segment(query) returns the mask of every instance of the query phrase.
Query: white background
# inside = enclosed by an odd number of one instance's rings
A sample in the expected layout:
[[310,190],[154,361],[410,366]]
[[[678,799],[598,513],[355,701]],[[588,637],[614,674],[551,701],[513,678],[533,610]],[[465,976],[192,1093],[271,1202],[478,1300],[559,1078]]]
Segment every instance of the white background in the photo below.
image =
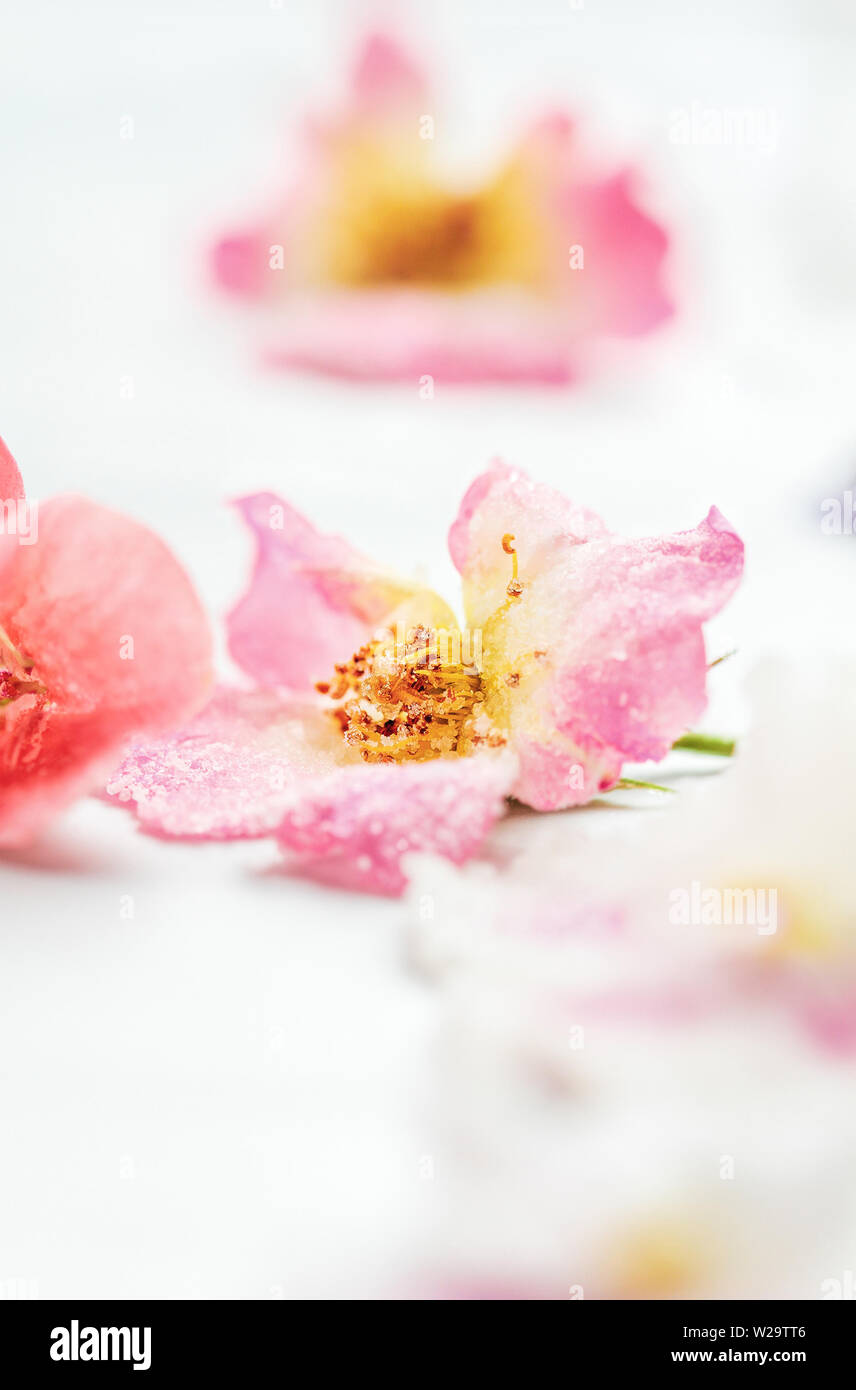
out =
[[[442,390],[428,402],[412,387],[359,388],[259,372],[250,324],[206,287],[206,246],[218,233],[251,216],[287,175],[292,119],[335,92],[349,44],[376,8],[332,3],[3,3],[0,39],[0,427],[34,496],[77,489],[151,523],[186,562],[215,617],[240,593],[250,548],[224,501],[240,492],[274,487],[328,530],[456,595],[444,537],[467,482],[496,453],[602,512],[614,529],[640,534],[694,525],[714,501],[747,539],[747,582],[710,637],[711,653],[739,644],[744,670],[770,646],[801,662],[854,644],[851,606],[856,540],[820,535],[820,503],[856,475],[853,387],[856,265],[853,83],[856,13],[845,0],[644,4],[606,0],[473,0],[396,8],[437,72],[440,156],[487,162],[538,103],[557,100],[578,114],[589,150],[607,166],[639,161],[645,202],[673,228],[670,274],[681,315],[654,339],[605,359],[601,373],[576,392]],[[123,814],[91,801],[74,808],[36,850],[3,863],[0,939],[0,1282],[22,1280],[46,1296],[363,1296],[412,1271],[415,1233],[438,1197],[418,1166],[432,1148],[429,1093],[439,1000],[403,963],[401,905],[327,892],[266,872],[277,860],[272,845],[189,848],[146,840]],[[754,110],[775,121],[773,149],[672,144],[669,119],[693,105]],[[531,831],[522,817],[500,831],[508,848]],[[580,817],[562,818],[570,857]],[[725,693],[711,724],[733,715]],[[120,139],[123,117],[133,119],[134,139]]]

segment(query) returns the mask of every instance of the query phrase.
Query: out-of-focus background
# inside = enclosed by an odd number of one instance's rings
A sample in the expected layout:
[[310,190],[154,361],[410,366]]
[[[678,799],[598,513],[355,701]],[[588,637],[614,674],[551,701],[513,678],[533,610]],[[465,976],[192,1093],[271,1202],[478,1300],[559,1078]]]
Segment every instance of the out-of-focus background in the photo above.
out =
[[[853,343],[856,320],[855,10],[844,0],[726,0],[716,6],[612,0],[438,0],[430,6],[221,0],[18,5],[1,0],[0,426],[34,497],[77,489],[155,526],[186,562],[214,616],[237,597],[251,555],[226,498],[269,486],[370,554],[456,594],[444,537],[468,480],[497,453],[602,513],[614,529],[642,535],[694,525],[715,502],[747,540],[746,585],[710,633],[712,655],[738,645],[741,657],[717,675],[710,725],[739,722],[741,668],[772,649],[808,667],[825,653],[853,651],[854,536],[821,533],[822,501],[851,489],[856,472]],[[191,849],[146,840],[117,811],[93,802],[74,808],[41,847],[4,865],[0,935],[0,1291],[56,1296],[353,1297],[416,1286],[445,1199],[437,1115],[437,1051],[448,1002],[405,962],[404,906],[320,890],[265,872],[277,857],[269,844]],[[640,197],[673,233],[669,275],[679,315],[657,335],[614,353],[575,391],[442,389],[427,402],[413,386],[359,387],[263,371],[244,312],[210,292],[206,256],[212,237],[256,212],[286,180],[301,115],[335,100],[354,44],[380,18],[416,47],[435,72],[439,154],[482,169],[540,106],[562,104],[578,117],[585,147],[608,170],[629,161],[641,167]],[[743,113],[744,139],[675,143],[675,112]],[[550,831],[555,854],[573,856],[578,815]],[[532,832],[519,817],[500,832],[510,853]]]

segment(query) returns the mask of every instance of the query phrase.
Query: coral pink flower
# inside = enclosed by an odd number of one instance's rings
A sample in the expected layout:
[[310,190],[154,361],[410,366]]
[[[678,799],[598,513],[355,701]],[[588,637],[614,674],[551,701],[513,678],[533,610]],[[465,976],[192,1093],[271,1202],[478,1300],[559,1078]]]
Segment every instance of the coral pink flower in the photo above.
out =
[[24,491],[22,479],[16,463],[4,442],[0,437],[0,501],[5,502],[17,501],[24,498]]
[[598,517],[497,462],[470,486],[449,536],[452,556],[463,577],[466,625],[461,628],[442,598],[374,567],[342,540],[321,535],[289,505],[270,493],[245,498],[237,505],[257,537],[258,556],[251,586],[228,619],[232,655],[260,688],[254,692],[222,691],[188,729],[134,749],[110,781],[108,795],[134,807],[145,829],[171,836],[230,838],[275,834],[304,872],[343,884],[394,893],[405,885],[402,857],[412,850],[433,851],[459,863],[477,850],[510,794],[538,810],[577,805],[616,784],[624,760],[660,759],[704,709],[706,665],[701,626],[733,592],[742,571],[743,544],[715,508],[694,530],[654,540],[629,540],[612,535]]
[[667,236],[635,203],[631,170],[597,178],[584,170],[571,122],[562,114],[550,113],[526,132],[498,170],[481,185],[461,186],[442,179],[434,165],[431,97],[420,66],[385,36],[370,37],[358,58],[342,112],[308,125],[302,170],[289,190],[254,226],[223,238],[214,249],[213,268],[219,286],[274,311],[276,327],[267,355],[282,366],[316,369],[354,378],[565,383],[574,378],[592,340],[604,335],[633,336],[647,333],[672,312],[661,279]]
[[[44,823],[73,798],[99,786],[131,734],[156,731],[188,716],[205,696],[210,676],[210,637],[206,619],[189,580],[163,543],[143,526],[81,498],[69,496],[30,506],[31,523],[25,535],[4,527],[0,547],[0,846],[16,847],[28,842]],[[5,447],[0,452],[0,484],[12,496],[21,476]]]

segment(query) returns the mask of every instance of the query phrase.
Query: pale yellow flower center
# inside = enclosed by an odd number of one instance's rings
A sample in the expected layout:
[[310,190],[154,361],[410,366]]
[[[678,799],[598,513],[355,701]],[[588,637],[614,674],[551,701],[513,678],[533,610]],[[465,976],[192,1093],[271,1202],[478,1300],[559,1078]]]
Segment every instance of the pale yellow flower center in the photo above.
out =
[[[359,648],[347,661],[337,664],[332,680],[318,683],[317,690],[335,703],[330,715],[338,722],[346,742],[367,762],[421,761],[448,756],[466,756],[483,746],[496,749],[507,741],[501,727],[487,716],[485,707],[488,694],[483,678],[480,644],[473,640],[474,634],[465,631],[419,625],[405,631],[393,630]],[[518,577],[518,561],[511,534],[502,537],[502,549],[512,557],[512,574],[500,612],[518,601],[525,587]],[[520,684],[518,671],[502,671],[503,686],[510,692]]]
[[526,168],[514,161],[481,189],[457,190],[441,185],[431,172],[421,150],[414,153],[412,139],[397,146],[363,137],[343,141],[333,165],[333,177],[302,251],[306,279],[358,288],[389,286],[428,288],[450,292],[500,285],[523,287],[529,290],[545,288],[548,260],[545,219],[539,215]]

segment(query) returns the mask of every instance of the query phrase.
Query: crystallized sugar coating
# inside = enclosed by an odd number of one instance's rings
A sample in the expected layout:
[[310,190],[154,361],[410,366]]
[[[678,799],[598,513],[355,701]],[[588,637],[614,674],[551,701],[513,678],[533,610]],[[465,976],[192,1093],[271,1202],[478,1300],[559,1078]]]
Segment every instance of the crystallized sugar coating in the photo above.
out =
[[[673,742],[700,717],[706,703],[706,659],[701,625],[724,605],[738,584],[743,564],[743,543],[715,507],[695,529],[657,538],[628,539],[608,532],[599,518],[498,462],[470,486],[449,536],[452,558],[463,576],[466,621],[482,632],[485,712],[520,758],[520,775],[513,794],[538,810],[580,804],[615,783],[624,762],[663,759]],[[508,558],[501,542],[504,533],[513,535],[520,581],[510,598]]]
[[[206,616],[187,575],[161,540],[144,526],[82,498],[69,496],[48,500],[38,510],[38,538],[28,545],[6,529],[0,537],[0,671],[3,681],[3,706],[0,721],[0,845],[23,846],[74,797],[98,787],[130,737],[158,731],[190,716],[205,698],[211,684],[211,641]],[[21,481],[9,456],[0,449],[0,483],[13,490]]]
[[0,440],[0,501],[18,500],[24,497],[24,491],[22,479],[16,463],[13,457],[1,437]]
[[515,777],[515,760],[507,754],[483,753],[464,758],[391,765],[364,765],[345,769],[303,789],[279,826],[278,838],[294,864],[306,875],[338,886],[398,896],[408,882],[401,861],[410,852],[434,852],[459,865],[475,852],[504,810],[505,798]]
[[105,788],[108,798],[135,811],[144,830],[167,837],[224,839],[253,838],[273,833],[296,784],[329,772],[348,757],[348,750],[331,722],[314,707],[258,691],[243,691],[220,687],[202,712],[182,730],[163,738],[134,745]]
[[3,536],[4,548],[12,547],[12,560],[5,566],[0,604],[0,622],[16,646],[34,663],[52,699],[70,712],[87,714],[96,709],[115,716],[126,734],[136,729],[160,729],[198,709],[211,680],[211,640],[204,611],[189,579],[163,541],[149,529],[120,514],[74,495],[49,499],[38,508],[38,544],[18,545],[15,537]]
[[420,587],[386,572],[363,556],[343,538],[322,534],[292,506],[274,493],[260,493],[240,499],[236,505],[258,543],[254,570],[249,587],[227,619],[230,652],[237,664],[261,686],[307,692],[332,674],[335,663],[345,660],[380,626],[409,605],[415,604],[414,617],[429,621],[449,622],[451,615],[434,616],[440,601],[430,594],[423,619],[423,599]]

